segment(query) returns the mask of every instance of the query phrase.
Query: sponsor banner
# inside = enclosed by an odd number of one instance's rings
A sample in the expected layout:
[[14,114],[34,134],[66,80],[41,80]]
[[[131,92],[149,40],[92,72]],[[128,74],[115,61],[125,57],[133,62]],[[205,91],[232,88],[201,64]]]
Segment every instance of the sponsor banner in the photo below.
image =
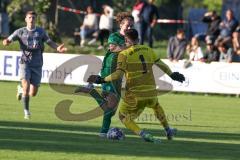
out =
[[[163,74],[161,70],[154,66],[154,72],[158,86],[157,88],[161,90],[168,90],[190,92],[215,93],[234,94],[240,94],[240,63],[224,63],[216,62],[209,64],[204,63],[200,62],[193,62],[188,68],[184,68],[184,61],[180,61],[176,63],[171,62],[165,59],[163,61],[170,67],[172,71],[177,71],[185,75],[186,79],[185,83],[180,83],[172,80],[165,74]],[[90,74],[98,74],[101,68],[101,64],[103,59],[103,56],[82,55],[70,54],[46,53],[43,55],[44,63],[42,73],[42,83],[54,83],[76,85],[80,85],[86,84],[86,80]],[[0,80],[11,81],[19,81],[19,60],[22,53],[15,51],[5,51],[1,50],[0,53]]]
[[[240,63],[234,63],[214,62],[209,64],[201,62],[192,62],[191,66],[187,68],[184,68],[184,61],[180,61],[177,63],[173,63],[167,60],[162,60],[170,67],[172,71],[177,71],[184,74],[186,78],[186,80],[184,83],[180,83],[173,81],[166,75],[160,78],[167,81],[173,85],[173,90],[175,91],[198,92],[207,93],[240,94],[240,73],[239,66],[240,68]],[[167,88],[162,88],[165,89]]]

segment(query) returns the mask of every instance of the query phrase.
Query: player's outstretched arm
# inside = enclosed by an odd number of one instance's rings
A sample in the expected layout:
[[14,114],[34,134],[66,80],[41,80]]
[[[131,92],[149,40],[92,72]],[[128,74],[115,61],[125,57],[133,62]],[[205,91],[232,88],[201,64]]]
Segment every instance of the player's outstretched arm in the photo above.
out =
[[115,72],[108,76],[103,79],[105,80],[103,81],[108,82],[120,79],[121,78],[122,78],[125,72],[119,69],[118,68]]
[[62,44],[58,46],[57,49],[58,52],[62,53],[67,51],[67,48],[63,45],[65,44]]
[[172,72],[170,68],[163,62],[159,59],[160,60],[158,60],[154,63],[167,74],[174,80],[183,83],[181,82],[185,81],[185,79],[184,75],[178,72]]
[[88,78],[87,82],[92,83],[100,84],[113,81],[116,80],[117,80],[123,77],[124,73],[124,72],[120,70],[116,70],[115,72],[104,78],[100,77],[102,76],[96,75],[92,75]]
[[58,45],[54,42],[51,40],[47,42],[48,45],[53,48],[57,50],[58,52],[63,53],[67,51],[67,48],[63,45],[65,44]]
[[4,46],[7,46],[12,42],[6,38],[7,39],[4,39],[2,43],[3,43]]
[[171,69],[167,66],[169,65],[167,65],[162,61],[159,59],[158,58],[155,62],[155,66],[156,65],[165,73],[170,76],[172,73]]

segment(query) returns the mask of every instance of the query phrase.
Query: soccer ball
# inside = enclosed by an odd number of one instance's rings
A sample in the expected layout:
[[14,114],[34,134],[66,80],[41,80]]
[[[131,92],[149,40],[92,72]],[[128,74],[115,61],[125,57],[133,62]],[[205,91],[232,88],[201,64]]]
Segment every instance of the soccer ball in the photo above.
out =
[[107,138],[113,140],[122,140],[126,137],[125,136],[122,130],[118,128],[113,128],[109,129],[109,131],[107,133]]

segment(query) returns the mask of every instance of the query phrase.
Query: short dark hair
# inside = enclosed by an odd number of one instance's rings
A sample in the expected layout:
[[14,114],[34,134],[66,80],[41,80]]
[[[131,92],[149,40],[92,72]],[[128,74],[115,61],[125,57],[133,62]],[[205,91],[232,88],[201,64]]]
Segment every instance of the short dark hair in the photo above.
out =
[[177,32],[177,34],[185,34],[183,29],[178,29]]
[[220,42],[218,45],[218,47],[223,47],[221,48],[229,49],[228,45],[224,42]]
[[129,29],[125,31],[125,36],[129,39],[133,41],[134,41],[138,40],[138,33],[136,29]]
[[30,15],[38,16],[36,15],[38,14],[34,11],[27,11],[25,15],[25,16]]

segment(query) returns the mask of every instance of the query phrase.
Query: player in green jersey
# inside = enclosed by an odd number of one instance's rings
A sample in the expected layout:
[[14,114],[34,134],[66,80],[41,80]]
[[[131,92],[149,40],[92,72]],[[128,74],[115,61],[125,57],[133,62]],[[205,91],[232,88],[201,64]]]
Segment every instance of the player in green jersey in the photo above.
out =
[[[112,33],[109,37],[108,40],[109,48],[106,53],[103,60],[101,72],[100,74],[102,78],[104,78],[108,76],[112,73],[116,71],[118,55],[119,52],[125,48],[125,40],[124,36],[126,31],[127,30],[133,27],[134,21],[133,17],[127,12],[122,12],[118,14],[116,19],[118,23],[120,28],[119,32]],[[99,105],[104,111],[104,113],[102,125],[99,136],[102,137],[106,137],[106,133],[108,132],[111,122],[111,119],[115,113],[120,99],[121,93],[121,89],[122,79],[119,79],[119,80],[112,82],[102,84],[102,93],[100,94],[94,89],[90,87],[91,88],[87,88],[87,92],[96,100]],[[86,88],[80,87],[78,87],[76,91],[77,92],[84,90],[84,92]]]
[[166,135],[169,140],[173,137],[176,132],[176,130],[170,127],[168,123],[163,109],[158,102],[157,95],[156,85],[155,80],[152,69],[153,65],[158,66],[162,71],[170,76],[174,80],[181,82],[185,81],[185,77],[181,74],[177,72],[172,72],[169,67],[160,60],[156,55],[152,49],[144,45],[138,45],[138,32],[134,29],[130,29],[126,31],[125,38],[127,49],[120,52],[118,58],[116,71],[110,75],[104,78],[94,75],[90,76],[88,80],[90,82],[99,84],[113,82],[119,79],[122,79],[123,75],[125,75],[126,81],[125,90],[126,88],[125,94],[121,96],[123,100],[122,100],[120,104],[119,114],[119,118],[126,127],[131,130],[135,133],[140,136],[146,141],[156,143],[160,142],[159,139],[154,137],[150,134],[141,129],[134,121],[143,111],[147,107],[152,108],[157,118],[161,123],[166,131]]

